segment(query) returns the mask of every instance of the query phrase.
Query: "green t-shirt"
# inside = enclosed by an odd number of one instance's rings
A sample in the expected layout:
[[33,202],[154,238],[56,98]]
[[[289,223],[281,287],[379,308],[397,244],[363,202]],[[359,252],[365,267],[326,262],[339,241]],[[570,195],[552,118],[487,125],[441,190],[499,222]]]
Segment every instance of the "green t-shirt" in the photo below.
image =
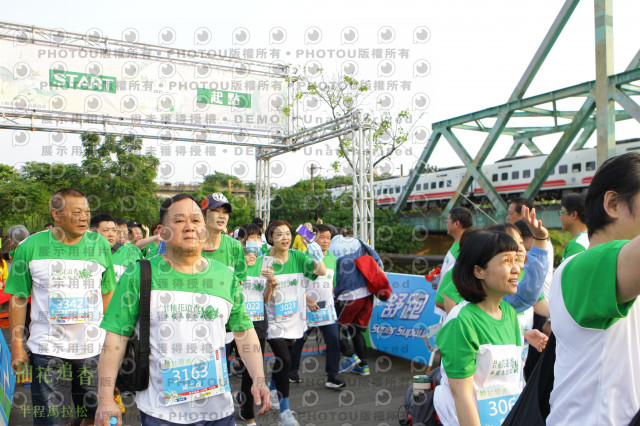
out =
[[460,247],[459,242],[454,242],[450,249],[447,253],[443,261],[441,269],[441,274],[446,274],[450,270],[451,270],[455,263],[459,255]]
[[238,281],[243,281],[246,279],[247,267],[244,249],[240,242],[222,233],[219,247],[213,251],[202,251],[202,256],[220,262],[233,271]]
[[442,277],[437,291],[436,294],[435,302],[438,303],[444,303],[444,292],[448,285],[451,285],[452,283],[451,277],[452,273],[452,269],[449,269]]
[[158,246],[159,245],[154,242],[150,242],[147,246],[146,245],[142,251],[144,258],[148,259],[158,254]]
[[[466,303],[460,307],[457,316],[450,317],[436,336],[437,343],[442,355],[442,364],[449,378],[466,378],[476,373],[476,356],[481,346],[486,345],[496,346],[505,345],[521,346],[520,330],[515,310],[507,303],[501,300],[500,305],[503,314],[502,319],[498,320],[488,315],[476,304]],[[452,309],[450,316],[454,313]]]
[[587,232],[582,232],[574,238],[568,242],[563,253],[562,261],[578,253],[585,251],[589,246],[589,241]]
[[[627,315],[635,300],[622,304],[618,304],[616,299],[615,282],[617,267],[617,257],[620,250],[629,240],[618,240],[598,245],[578,256],[568,263],[562,271],[562,293],[566,309],[576,323],[585,328],[605,330],[621,318]],[[585,274],[581,271],[589,271],[589,274]]]
[[304,283],[305,278],[316,281],[317,275],[313,274],[314,263],[309,254],[294,250],[288,250],[289,257],[286,263],[281,265],[273,261],[273,257],[265,256],[263,260],[263,266],[271,264],[278,282],[274,296],[265,305],[265,311],[268,322],[268,339],[278,338],[293,339],[301,338],[306,328],[306,303]]
[[[116,282],[109,242],[101,235],[93,232],[86,232],[78,243],[71,245],[61,243],[54,237],[52,231],[48,230],[37,233],[24,240],[15,251],[11,270],[5,288],[5,292],[25,298],[32,296],[30,335],[27,346],[34,353],[72,359],[84,359],[99,354],[105,334],[98,328],[103,314],[102,295],[112,292],[116,286]],[[65,337],[62,339],[51,331],[61,327]]]
[[617,303],[617,283],[618,257],[621,250],[628,241],[618,240],[596,245],[562,263],[554,275],[551,286],[550,309],[553,330],[557,339],[554,386],[550,399],[552,409],[547,420],[548,425],[562,425],[567,423],[567,419],[572,419],[571,424],[600,424],[625,425],[630,423],[640,407],[640,345],[638,337],[640,326],[640,306],[635,298],[625,303]]
[[[195,368],[204,374],[223,371],[226,331],[241,331],[253,328],[244,306],[241,286],[231,271],[219,262],[209,260],[204,271],[192,274],[176,271],[160,255],[149,259],[152,272],[150,303],[150,372],[149,388],[136,393],[136,402],[140,410],[164,419],[177,418],[180,414],[184,415],[186,404],[165,405],[163,398],[167,396],[165,385],[168,379],[177,380],[166,371],[186,367],[189,373]],[[101,324],[103,329],[125,336],[130,336],[139,325],[140,285],[140,263],[136,263],[124,273],[116,289]],[[233,414],[233,404],[230,391],[198,400],[197,404],[189,404],[190,421],[203,422],[210,419],[211,413],[215,413],[222,417]],[[221,361],[214,369],[212,365],[206,368],[192,366],[200,366]]]
[[119,280],[122,275],[126,270],[128,268],[140,259],[140,251],[134,246],[130,244],[126,244],[118,248],[116,252],[112,256],[114,268],[116,276],[116,280]]

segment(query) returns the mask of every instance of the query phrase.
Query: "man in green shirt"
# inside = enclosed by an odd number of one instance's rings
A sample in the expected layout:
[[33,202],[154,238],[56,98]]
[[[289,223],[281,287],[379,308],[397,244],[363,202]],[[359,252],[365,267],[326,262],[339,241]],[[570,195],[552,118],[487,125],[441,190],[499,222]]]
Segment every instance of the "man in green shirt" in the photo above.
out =
[[72,188],[58,190],[51,198],[50,211],[54,224],[54,228],[30,236],[17,247],[5,292],[12,295],[10,306],[11,351],[12,367],[16,372],[30,364],[22,340],[28,296],[32,298],[30,333],[27,345],[31,353],[30,363],[33,369],[32,392],[34,425],[52,425],[74,419],[61,419],[60,406],[75,406],[75,421],[90,425],[95,415],[97,383],[97,361],[105,333],[99,326],[116,284],[109,243],[98,233],[88,232],[90,209],[85,194]]
[[[150,259],[152,275],[150,302],[150,332],[149,387],[135,394],[143,425],[174,424],[201,424],[221,426],[234,425],[234,408],[226,369],[225,330],[233,332],[238,348],[253,381],[251,392],[257,405],[264,404],[259,415],[270,409],[270,393],[265,384],[262,356],[258,339],[243,303],[242,288],[233,273],[223,265],[201,256],[206,236],[205,222],[201,209],[190,194],[179,194],[163,202],[160,211],[160,234],[166,246],[166,252]],[[112,397],[116,376],[124,355],[127,340],[139,323],[140,267],[138,262],[124,274],[114,294],[113,302],[107,311],[100,327],[108,331],[100,358],[97,425],[109,425],[110,417],[115,416],[121,425],[121,415]]]
[[584,194],[572,193],[564,196],[561,201],[561,209],[558,213],[562,224],[562,230],[569,232],[572,238],[567,244],[563,253],[562,261],[575,254],[585,251],[589,246],[589,241],[587,233],[587,229],[584,204]]
[[207,232],[208,236],[203,248],[203,256],[220,262],[225,265],[235,274],[237,279],[242,282],[246,279],[246,261],[243,247],[241,243],[233,238],[222,233],[227,226],[230,214],[233,210],[231,205],[222,193],[215,193],[206,196],[201,203],[202,212],[205,218]]
[[90,225],[92,230],[104,236],[110,244],[114,269],[116,277],[116,281],[118,281],[126,269],[141,258],[140,251],[129,245],[123,245],[117,242],[117,235],[118,231],[114,218],[104,212],[91,218]]
[[[439,286],[441,286],[444,278],[448,271],[452,269],[458,256],[460,248],[460,239],[465,230],[470,229],[473,225],[473,219],[471,211],[463,207],[456,207],[451,210],[448,215],[445,223],[448,235],[454,238],[454,242],[444,259],[441,269],[440,276],[441,277]],[[435,302],[436,308],[435,312],[444,315],[444,301],[437,297]]]

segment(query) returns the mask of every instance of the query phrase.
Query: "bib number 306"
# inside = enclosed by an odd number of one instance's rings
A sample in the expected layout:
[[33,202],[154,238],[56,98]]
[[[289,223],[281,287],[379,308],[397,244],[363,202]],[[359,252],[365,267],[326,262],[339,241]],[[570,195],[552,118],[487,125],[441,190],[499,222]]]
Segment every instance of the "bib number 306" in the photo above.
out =
[[519,397],[519,395],[509,395],[505,396],[481,400],[478,400],[478,406],[481,424],[483,426],[499,426],[504,421]]

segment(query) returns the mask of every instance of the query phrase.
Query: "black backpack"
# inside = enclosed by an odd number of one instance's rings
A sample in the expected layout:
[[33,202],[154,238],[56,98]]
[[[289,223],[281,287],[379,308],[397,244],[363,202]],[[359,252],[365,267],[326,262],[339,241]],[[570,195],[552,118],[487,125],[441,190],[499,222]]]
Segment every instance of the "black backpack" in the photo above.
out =
[[139,336],[134,335],[128,339],[123,360],[116,379],[116,386],[120,392],[134,392],[144,390],[148,388],[149,380],[149,363],[150,347],[149,343],[150,325],[150,303],[151,281],[151,268],[149,260],[139,260],[140,266],[140,279]]
[[432,379],[433,387],[427,392],[418,396],[413,396],[413,386],[409,387],[405,395],[405,403],[401,408],[405,408],[405,416],[399,416],[399,425],[404,426],[410,425],[417,426],[442,426],[441,422],[436,419],[436,414],[433,400],[435,387],[440,384],[441,376],[440,366],[426,375]]

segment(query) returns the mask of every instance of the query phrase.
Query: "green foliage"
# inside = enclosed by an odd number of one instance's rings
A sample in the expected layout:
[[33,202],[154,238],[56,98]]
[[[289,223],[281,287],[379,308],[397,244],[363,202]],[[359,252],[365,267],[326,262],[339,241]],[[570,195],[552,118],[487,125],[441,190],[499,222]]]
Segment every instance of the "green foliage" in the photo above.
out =
[[558,267],[561,262],[563,253],[567,244],[571,239],[571,233],[560,230],[549,230],[550,239],[554,249],[554,267]]
[[105,212],[117,217],[122,217],[136,220],[142,223],[150,224],[158,220],[158,214],[157,185],[154,181],[159,163],[158,159],[150,155],[142,155],[138,153],[142,147],[142,139],[131,137],[122,137],[118,139],[113,135],[108,135],[101,141],[99,135],[83,134],[81,138],[84,150],[84,158],[81,165],[82,171],[79,188],[86,193],[93,212]]
[[152,156],[138,154],[142,146],[142,139],[130,137],[115,138],[112,134],[104,138],[91,134],[83,134],[81,138],[84,151],[82,164],[52,164],[36,162],[26,163],[20,172],[8,166],[0,166],[0,224],[6,227],[17,224],[24,224],[32,232],[41,230],[44,224],[51,221],[48,202],[52,194],[61,188],[74,187],[86,193],[93,213],[103,212],[149,224],[156,221],[158,217],[157,185],[154,181],[159,160]]
[[233,185],[242,185],[242,182],[237,177],[220,172],[214,172],[214,174],[205,176],[204,181],[202,185],[202,189],[205,194],[209,194],[217,192],[220,192],[221,189],[228,188],[229,182],[230,180]]

